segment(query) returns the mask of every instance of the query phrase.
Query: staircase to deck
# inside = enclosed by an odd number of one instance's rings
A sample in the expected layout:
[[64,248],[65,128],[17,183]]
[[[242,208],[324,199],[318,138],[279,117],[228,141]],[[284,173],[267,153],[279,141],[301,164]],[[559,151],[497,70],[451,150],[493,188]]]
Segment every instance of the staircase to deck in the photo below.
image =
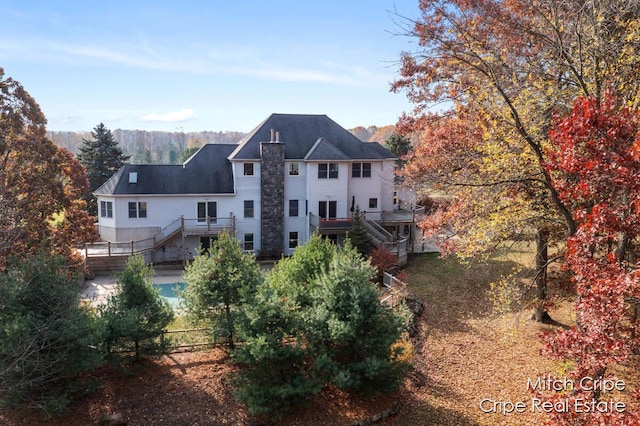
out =
[[181,236],[200,235],[215,235],[225,230],[235,230],[235,220],[234,215],[228,217],[212,218],[213,217],[190,219],[186,219],[182,216],[172,222],[155,233],[152,237],[142,240],[122,242],[101,242],[85,244],[83,249],[86,267],[92,273],[103,273],[123,269],[128,258],[133,255],[147,255],[161,249],[169,242]]
[[398,265],[406,265],[408,257],[407,250],[407,239],[403,237],[397,238],[383,227],[377,222],[373,220],[363,220],[362,222],[365,229],[369,235],[373,244],[378,248],[383,248],[391,252],[396,259]]

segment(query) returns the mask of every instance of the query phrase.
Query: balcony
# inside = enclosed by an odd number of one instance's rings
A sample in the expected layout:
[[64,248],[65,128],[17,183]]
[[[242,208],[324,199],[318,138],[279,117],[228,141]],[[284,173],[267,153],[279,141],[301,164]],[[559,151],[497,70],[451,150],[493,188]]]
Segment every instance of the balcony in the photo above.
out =
[[424,217],[425,213],[425,209],[422,205],[409,208],[405,209],[397,209],[389,211],[383,211],[381,215],[381,221],[384,225],[403,224],[417,223]]
[[343,233],[351,229],[352,225],[352,218],[322,218],[309,212],[309,223],[312,229],[312,230],[316,230],[321,233]]

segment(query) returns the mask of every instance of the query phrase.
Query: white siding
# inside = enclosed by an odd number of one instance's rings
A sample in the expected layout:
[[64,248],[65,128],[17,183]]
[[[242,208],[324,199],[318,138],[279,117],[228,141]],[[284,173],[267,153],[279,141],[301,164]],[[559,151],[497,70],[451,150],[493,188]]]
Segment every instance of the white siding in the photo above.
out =
[[[261,170],[259,162],[253,162],[254,166],[254,172],[253,176],[244,176],[244,165],[245,161],[235,161],[233,164],[235,187],[236,194],[233,200],[233,210],[236,217],[236,226],[237,236],[242,242],[245,233],[253,233],[254,237],[254,250],[260,250],[261,234],[260,230],[261,226],[260,185],[260,174]],[[244,218],[244,200],[253,200],[254,210],[253,218]]]
[[[309,237],[309,229],[306,211],[307,197],[307,181],[309,174],[305,163],[301,161],[287,161],[285,164],[285,189],[284,193],[285,203],[284,210],[285,214],[284,245],[283,249],[285,254],[292,254],[294,250],[289,248],[289,236],[290,232],[298,232],[299,245],[305,244]],[[298,217],[289,217],[289,200],[298,200]],[[289,175],[290,163],[297,163],[299,166],[299,175]]]
[[345,218],[351,216],[349,209],[350,207],[348,196],[348,185],[350,169],[348,162],[338,162],[338,179],[318,179],[318,165],[325,162],[313,162],[308,164],[307,170],[309,174],[307,181],[307,190],[309,202],[309,211],[315,215],[319,214],[318,206],[320,201],[337,201],[337,218]]

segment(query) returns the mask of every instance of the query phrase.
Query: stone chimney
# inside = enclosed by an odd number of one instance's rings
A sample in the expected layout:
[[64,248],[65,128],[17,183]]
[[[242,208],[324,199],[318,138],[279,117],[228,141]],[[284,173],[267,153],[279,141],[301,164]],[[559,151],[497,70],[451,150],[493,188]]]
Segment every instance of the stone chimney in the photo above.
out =
[[280,258],[284,251],[284,184],[285,172],[284,168],[285,154],[285,144],[279,140],[280,134],[271,128],[271,139],[268,143],[264,142],[260,143],[261,171],[261,255],[274,258]]

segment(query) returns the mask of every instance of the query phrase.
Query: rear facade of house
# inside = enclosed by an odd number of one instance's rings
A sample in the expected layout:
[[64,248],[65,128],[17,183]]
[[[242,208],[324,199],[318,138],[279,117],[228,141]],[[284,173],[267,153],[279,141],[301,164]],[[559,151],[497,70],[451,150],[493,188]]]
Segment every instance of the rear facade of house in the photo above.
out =
[[367,220],[386,227],[391,232],[407,232],[407,224],[413,226],[413,219],[395,225],[387,220],[397,208],[398,202],[394,186],[394,155],[378,143],[361,141],[325,115],[272,114],[236,144],[207,144],[182,165],[126,165],[94,192],[99,208],[99,233],[103,241],[128,242],[148,241],[152,262],[174,261],[192,257],[202,248],[207,248],[220,232],[227,231],[235,235],[244,249],[262,257],[278,257],[291,254],[297,246],[305,243],[314,231],[340,242],[349,228],[353,212],[359,209]]

